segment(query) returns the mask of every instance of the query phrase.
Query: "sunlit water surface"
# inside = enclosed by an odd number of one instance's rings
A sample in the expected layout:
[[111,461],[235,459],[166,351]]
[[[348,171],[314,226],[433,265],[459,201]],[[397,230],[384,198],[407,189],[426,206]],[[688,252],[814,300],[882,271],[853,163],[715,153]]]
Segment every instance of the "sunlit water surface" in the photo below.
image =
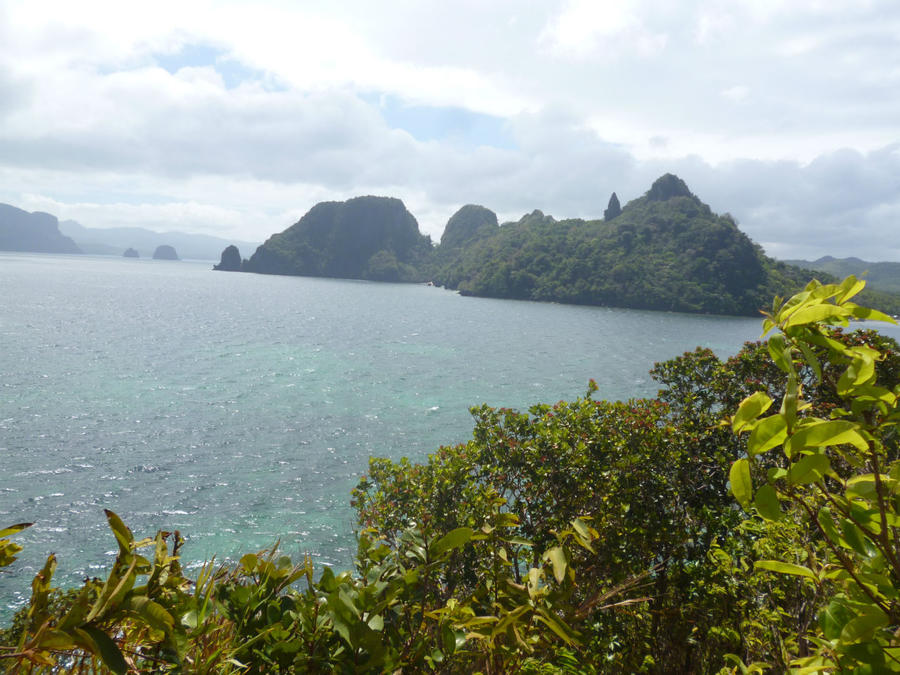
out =
[[178,529],[186,536],[185,559],[199,563],[215,553],[221,559],[280,542],[290,555],[309,551],[321,563],[347,566],[352,558],[354,519],[348,496],[372,455],[420,459],[441,445],[465,441],[473,428],[468,406],[480,403],[521,408],[582,395],[590,377],[599,382],[599,397],[614,399],[653,395],[657,387],[647,373],[654,363],[703,344],[726,356],[760,333],[759,320],[468,298],[434,287],[212,272],[207,264],[76,256],[0,255],[0,453],[4,463],[0,492],[0,526],[31,520],[36,525],[15,538],[26,548],[9,573],[0,575],[0,613],[23,601],[33,575],[51,551],[59,555],[58,581],[67,585],[102,573],[117,549],[103,517],[103,508],[117,511],[138,536],[151,536],[158,529]]

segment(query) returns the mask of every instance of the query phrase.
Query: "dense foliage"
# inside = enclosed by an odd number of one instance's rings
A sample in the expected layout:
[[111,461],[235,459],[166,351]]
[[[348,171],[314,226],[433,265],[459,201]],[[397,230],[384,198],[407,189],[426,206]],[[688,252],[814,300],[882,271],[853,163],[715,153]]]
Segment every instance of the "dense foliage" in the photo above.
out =
[[[900,670],[900,512],[900,451],[895,429],[900,417],[900,345],[870,330],[847,332],[831,326],[855,318],[887,318],[850,301],[862,286],[852,278],[839,285],[812,284],[784,304],[777,300],[765,326],[779,331],[765,343],[750,343],[725,362],[703,348],[658,365],[651,372],[661,386],[658,398],[617,402],[594,400],[595,384],[577,401],[535,406],[527,413],[484,406],[474,408],[475,430],[467,444],[440,448],[423,463],[375,459],[352,495],[360,521],[355,572],[314,571],[309,558],[297,564],[273,550],[245,556],[234,565],[205,564],[195,580],[184,576],[179,533],[137,541],[116,514],[106,513],[120,550],[109,576],[64,593],[52,587],[55,556],[34,579],[31,601],[0,636],[0,665],[29,672],[348,672],[542,673],[833,672],[888,672]],[[24,524],[0,531],[0,567],[13,563],[19,548],[11,539]]]
[[[738,227],[730,215],[717,215],[697,198],[678,177],[667,174],[656,181],[646,195],[630,202],[617,213],[618,200],[611,199],[606,220],[584,221],[576,219],[558,221],[537,211],[495,229],[492,236],[482,236],[438,260],[430,275],[437,283],[470,295],[674,311],[756,315],[776,295],[788,295],[800,290],[810,277],[808,272],[768,258]],[[900,311],[900,299],[888,295],[868,299],[887,312]]]

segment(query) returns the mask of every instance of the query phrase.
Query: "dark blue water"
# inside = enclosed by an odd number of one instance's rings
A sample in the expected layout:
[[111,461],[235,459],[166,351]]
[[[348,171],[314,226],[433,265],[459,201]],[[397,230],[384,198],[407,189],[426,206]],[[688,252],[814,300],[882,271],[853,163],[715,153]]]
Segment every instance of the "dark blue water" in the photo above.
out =
[[593,376],[604,399],[653,395],[657,387],[647,374],[653,363],[703,344],[725,356],[760,334],[759,320],[467,298],[433,287],[212,272],[207,264],[93,257],[0,254],[0,503],[0,526],[32,520],[36,525],[15,539],[27,547],[10,574],[0,575],[0,606],[18,602],[47,553],[59,556],[58,580],[67,584],[101,572],[117,548],[103,517],[103,508],[114,509],[141,538],[161,529],[180,529],[186,536],[185,559],[200,562],[217,552],[220,559],[267,546],[279,538],[287,553],[312,552],[320,563],[349,565],[353,546],[349,493],[372,455],[421,458],[440,445],[465,441],[473,428],[468,407],[482,402],[518,408],[580,396]]

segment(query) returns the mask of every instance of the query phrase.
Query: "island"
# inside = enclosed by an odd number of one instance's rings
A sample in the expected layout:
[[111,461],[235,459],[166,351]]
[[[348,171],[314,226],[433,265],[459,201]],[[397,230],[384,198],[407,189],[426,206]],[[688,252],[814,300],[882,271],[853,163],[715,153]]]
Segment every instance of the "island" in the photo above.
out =
[[238,248],[234,245],[229,245],[222,251],[220,263],[213,266],[213,271],[240,271],[242,266],[242,259]]
[[0,204],[0,250],[26,252],[77,254],[83,253],[73,240],[60,232],[58,219],[51,214],[40,212],[28,212],[7,204]]
[[161,245],[156,248],[153,255],[153,259],[160,260],[180,260],[174,248],[169,245]]
[[242,265],[242,271],[259,273],[363,279],[382,281],[424,281],[432,250],[431,239],[419,233],[417,221],[398,198],[363,196],[340,202],[324,202],[316,205],[296,223],[283,232],[272,236]]
[[129,247],[123,252],[123,257],[134,258],[138,258],[139,254],[137,250]]
[[[622,206],[613,191],[601,218],[590,220],[575,218],[559,220],[536,209],[514,222],[499,224],[495,213],[482,205],[467,204],[450,217],[438,246],[419,232],[416,220],[399,199],[369,196],[317,204],[293,226],[269,238],[240,268],[243,272],[348,278],[400,282],[427,282],[457,291],[462,295],[668,311],[754,316],[769,305],[773,296],[788,296],[803,288],[814,275],[827,284],[835,277],[773,260],[740,229],[731,214],[715,214],[677,175],[665,174],[655,181],[644,195]],[[867,290],[862,300],[892,314],[900,312],[900,296]]]

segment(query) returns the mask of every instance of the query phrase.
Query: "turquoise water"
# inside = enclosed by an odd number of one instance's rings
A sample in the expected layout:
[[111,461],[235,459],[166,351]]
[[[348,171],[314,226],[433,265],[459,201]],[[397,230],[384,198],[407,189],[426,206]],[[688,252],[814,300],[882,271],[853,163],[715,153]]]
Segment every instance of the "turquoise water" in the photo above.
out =
[[269,545],[278,537],[287,553],[311,552],[320,563],[349,565],[353,546],[349,491],[366,469],[369,455],[420,458],[440,445],[466,441],[473,425],[467,407],[483,402],[516,408],[580,396],[593,376],[601,387],[597,397],[616,399],[655,394],[656,386],[647,373],[653,364],[701,344],[728,355],[759,334],[759,320],[468,298],[434,287],[212,272],[207,264],[95,257],[0,254],[0,455],[4,459],[0,496],[0,526],[32,520],[36,525],[16,539],[27,547],[10,574],[0,575],[0,606],[20,603],[34,573],[51,551],[59,555],[58,581],[71,582],[102,573],[117,548],[103,517],[103,508],[114,509],[139,536],[151,536],[158,529],[179,529],[186,536],[185,559],[199,562],[212,555],[232,556]]

